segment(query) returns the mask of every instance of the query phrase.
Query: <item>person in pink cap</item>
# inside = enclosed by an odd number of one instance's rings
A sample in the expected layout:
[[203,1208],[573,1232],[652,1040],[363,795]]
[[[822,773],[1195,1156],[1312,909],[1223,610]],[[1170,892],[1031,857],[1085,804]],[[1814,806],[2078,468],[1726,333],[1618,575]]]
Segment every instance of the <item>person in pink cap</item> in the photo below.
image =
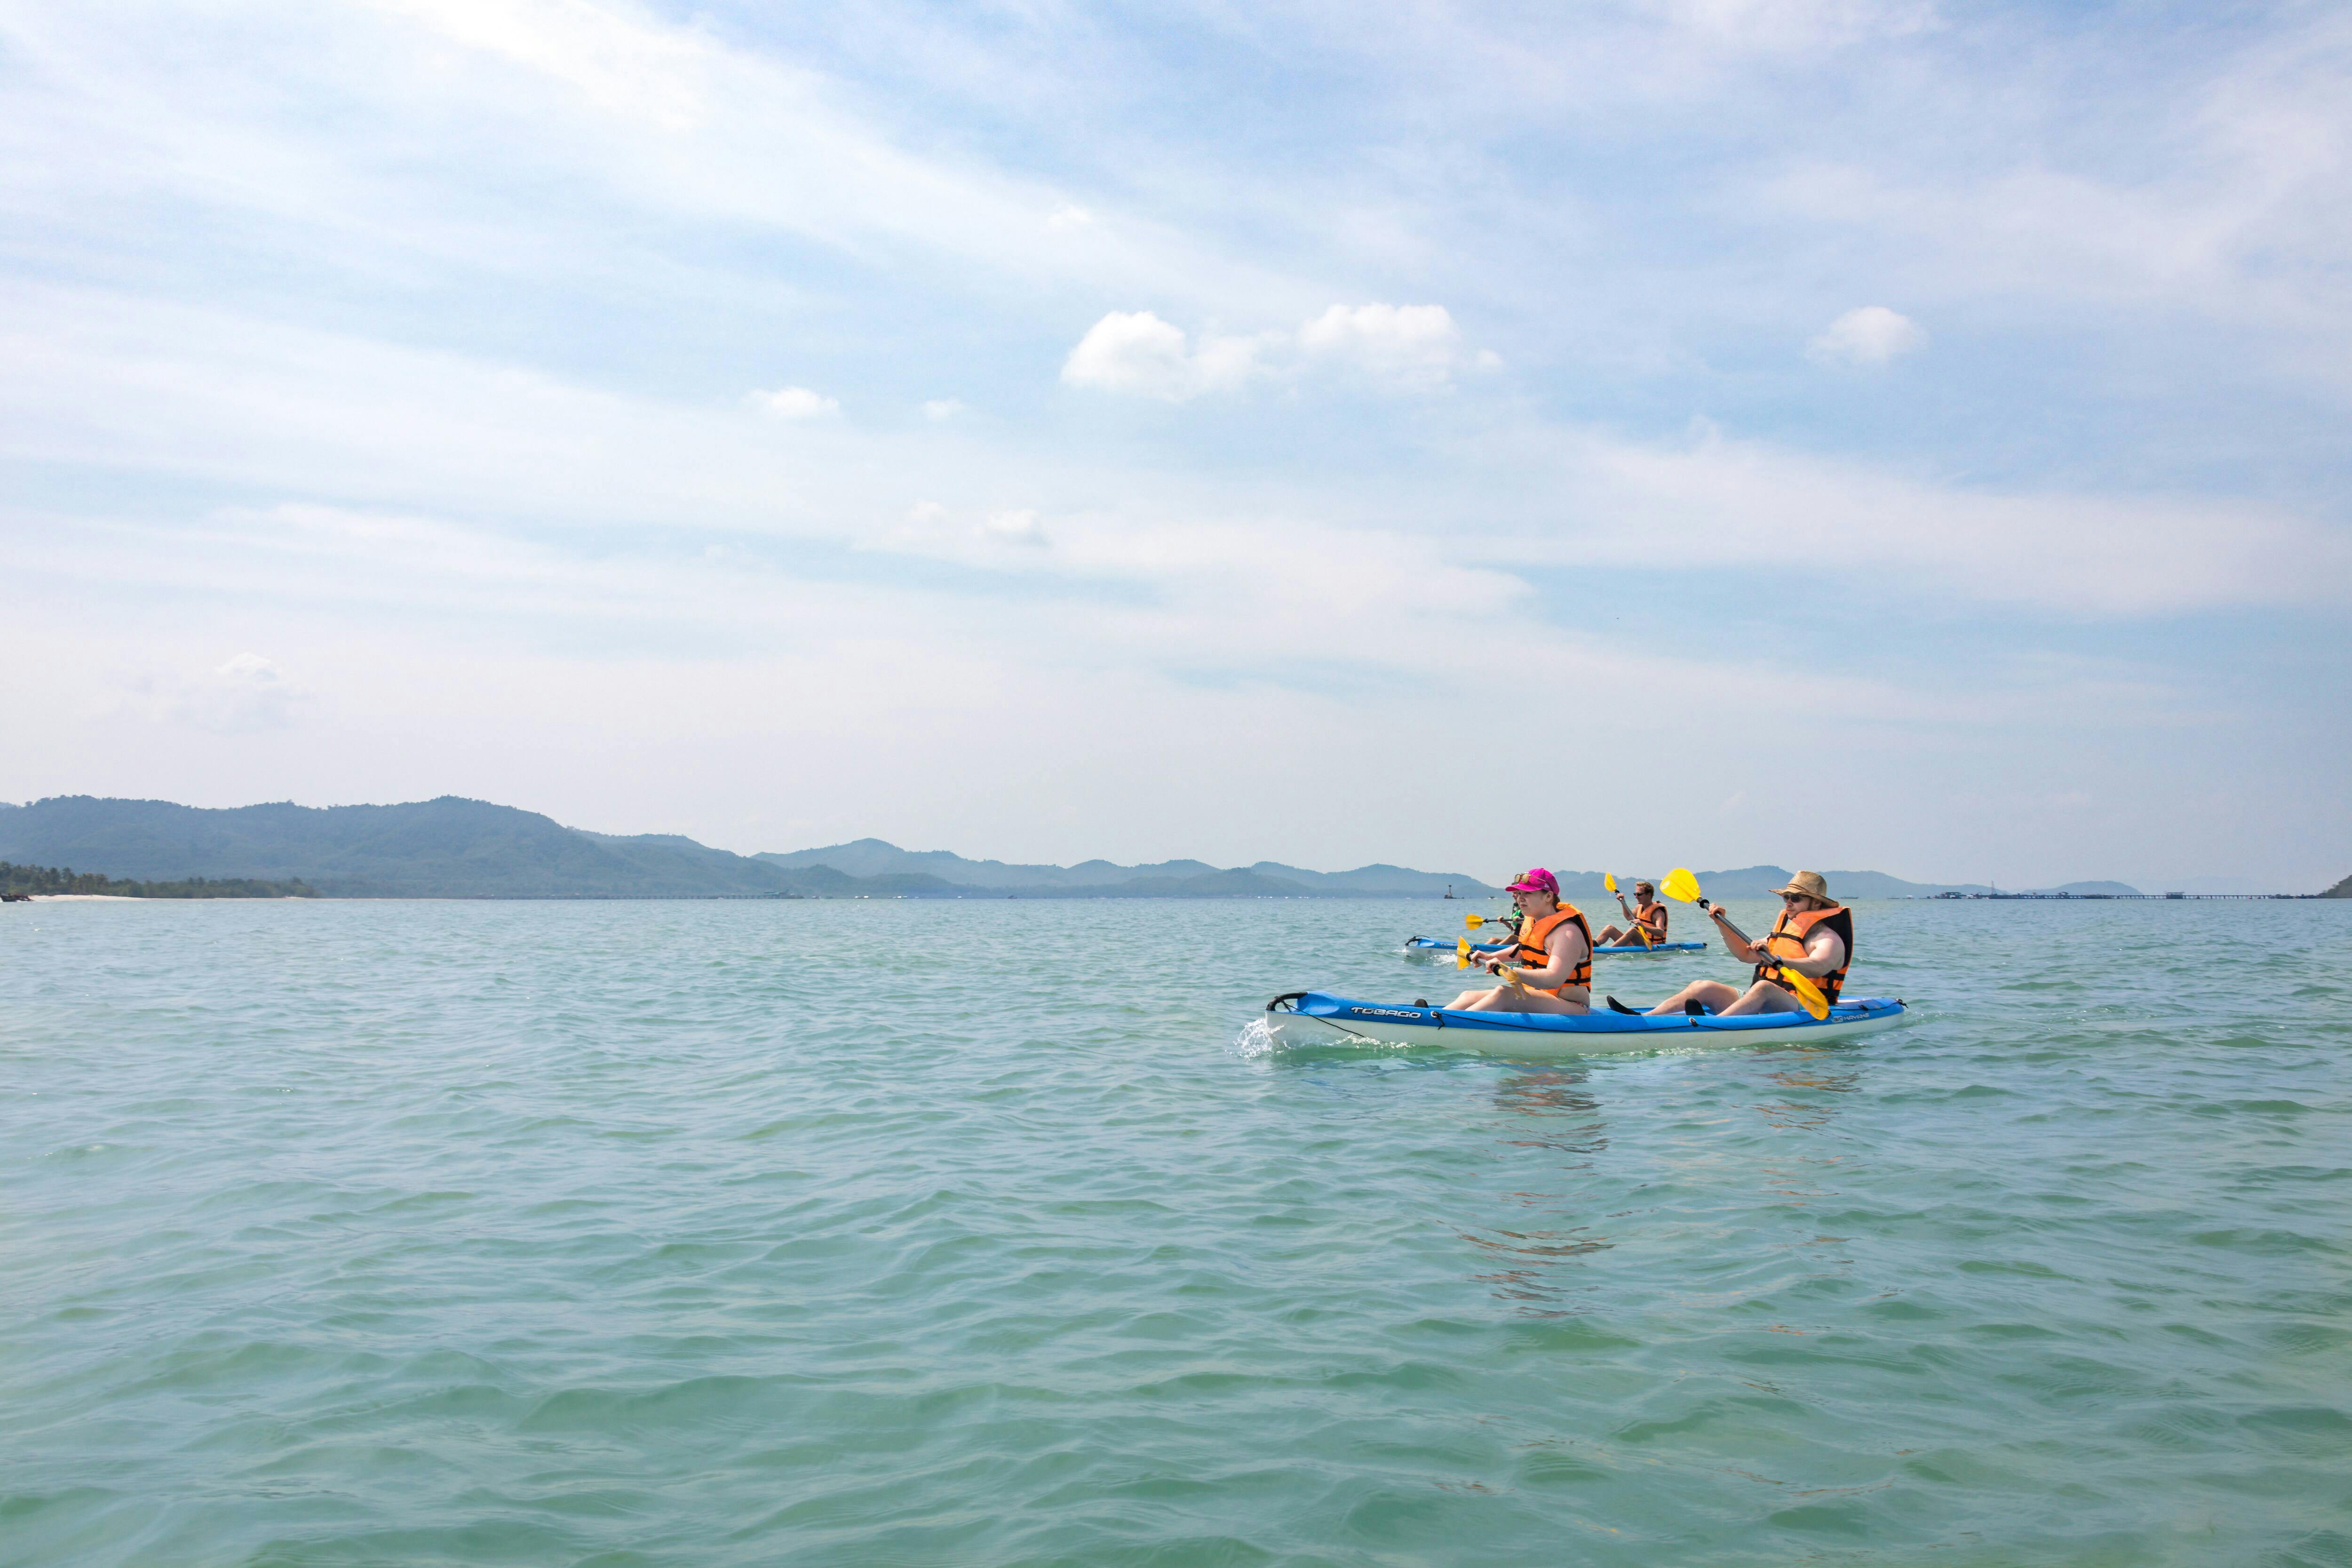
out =
[[1590,1012],[1592,932],[1582,912],[1560,900],[1558,880],[1549,870],[1538,867],[1522,873],[1507,886],[1521,917],[1515,945],[1510,953],[1489,956],[1481,965],[1506,981],[1494,990],[1465,991],[1448,1006],[1455,1009],[1577,1014]]

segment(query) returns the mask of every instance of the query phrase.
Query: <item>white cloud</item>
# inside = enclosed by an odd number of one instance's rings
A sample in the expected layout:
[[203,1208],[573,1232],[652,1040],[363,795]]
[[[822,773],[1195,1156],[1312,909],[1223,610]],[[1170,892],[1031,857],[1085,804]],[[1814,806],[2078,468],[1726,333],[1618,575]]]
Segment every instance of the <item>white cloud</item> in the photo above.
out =
[[987,515],[982,525],[982,536],[993,541],[1043,549],[1050,542],[1040,523],[1037,513],[1034,509],[997,510]]
[[1940,602],[1958,598],[2034,605],[2074,616],[2149,615],[2232,604],[2336,603],[2352,597],[2352,532],[2263,504],[2189,497],[2111,497],[2052,489],[2001,491],[1941,484],[1864,463],[1822,457],[1758,442],[1727,440],[1704,428],[1696,443],[1677,448],[1558,431],[1540,438],[1556,445],[1549,504],[1591,522],[1565,536],[1546,528],[1527,545],[1582,563],[1688,570],[1806,570]]
[[940,422],[948,420],[965,411],[966,406],[960,399],[950,398],[926,401],[921,406],[926,418],[933,422]]
[[[1905,131],[1828,154],[1801,152],[1755,185],[1765,210],[1834,231],[1839,251],[1914,295],[2043,308],[2063,331],[2100,325],[2099,310],[2130,312],[2136,334],[2165,319],[2254,329],[2227,349],[2231,374],[2253,350],[2347,387],[2352,234],[2343,216],[2352,206],[2352,18],[2341,6],[2280,10],[2189,64],[2114,71],[2114,42],[2088,35],[2071,92],[2036,72],[2026,81],[1988,82],[1949,73],[1937,113],[1972,119],[1958,133],[1983,153],[1956,163],[1934,157]],[[2072,119],[2077,135],[2044,136]]]
[[800,421],[837,415],[841,411],[838,400],[803,387],[789,386],[772,392],[757,392],[752,394],[755,403],[770,414],[787,420]]
[[592,107],[647,121],[668,132],[684,132],[697,128],[709,112],[703,78],[719,53],[691,32],[646,26],[587,4],[560,0],[381,0],[383,8],[422,22],[451,40],[569,83]]
[[[1061,376],[1067,384],[1181,401],[1208,392],[1234,390],[1256,378],[1292,374],[1310,364],[1347,367],[1373,384],[1394,390],[1432,391],[1444,388],[1465,360],[1460,331],[1444,306],[1333,305],[1293,331],[1203,337],[1196,348],[1183,330],[1150,311],[1108,313],[1090,329],[1066,360]],[[1500,358],[1488,352],[1470,360],[1483,369],[1500,367]]]
[[1009,545],[1043,550],[1052,543],[1034,508],[1002,508],[985,513],[978,522],[956,523],[956,512],[938,501],[924,500],[914,503],[898,527],[856,541],[861,548],[900,552],[969,564],[991,564],[1001,570],[1003,560],[998,548]]
[[[96,292],[0,286],[0,311],[19,324],[0,361],[0,452],[29,461],[114,466],[397,513],[490,507],[560,519],[558,527],[680,527],[891,548],[867,520],[902,512],[910,473],[936,495],[1014,498],[1055,517],[1054,550],[1035,552],[1036,569],[1075,559],[1072,517],[1133,491],[1139,476],[1122,463],[963,436],[955,424],[910,433],[838,428],[815,463],[725,409],[615,394],[490,362],[289,329],[249,316],[162,308]],[[1282,508],[1318,517],[1342,536],[1475,516],[1536,558],[1688,570],[1801,564],[1930,603],[2007,601],[2096,615],[2165,614],[2215,605],[2341,603],[2352,598],[2352,537],[2317,514],[2211,497],[2078,493],[2025,484],[2000,493],[1757,442],[1646,443],[1556,423],[1527,421],[1480,438],[1470,470],[1441,462],[1424,483],[1323,474],[1308,484],[1201,471],[1150,478],[1172,516],[1246,517]],[[24,522],[16,549],[37,551],[54,521]],[[957,549],[990,549],[969,513]]]
[[[1295,286],[1171,225],[1145,216],[1111,224],[1063,192],[986,160],[912,150],[902,143],[910,116],[877,116],[869,94],[777,48],[737,45],[698,19],[674,24],[640,6],[584,0],[374,0],[396,25],[370,30],[390,45],[373,51],[401,65],[419,34],[470,55],[454,79],[417,83],[405,75],[349,83],[341,98],[391,93],[403,114],[419,99],[440,105],[454,98],[470,119],[461,157],[478,156],[491,124],[490,143],[558,163],[629,204],[708,221],[770,226],[854,251],[902,242],[1010,274],[1147,281],[1160,293],[1246,297]],[[1038,213],[1066,244],[1038,245]]]
[[1924,0],[1651,0],[1651,6],[1684,34],[1727,48],[1767,54],[1818,54],[1873,37],[1900,37],[1930,27],[1935,20],[1935,6]]
[[1256,371],[1262,340],[1244,337],[1205,338],[1195,351],[1182,329],[1147,311],[1108,313],[1090,329],[1066,359],[1060,376],[1066,384],[1181,401],[1204,392],[1237,388]]
[[1403,387],[1427,389],[1445,384],[1462,356],[1461,334],[1449,312],[1442,305],[1400,306],[1376,303],[1352,307],[1335,304],[1299,329],[1298,344],[1310,355],[1351,361],[1378,379]]
[[310,694],[293,682],[275,661],[250,652],[241,652],[199,675],[151,674],[126,681],[130,710],[152,719],[182,723],[217,736],[248,736],[290,728],[301,706],[310,700]]
[[1912,319],[1888,308],[1875,305],[1853,308],[1838,317],[1824,332],[1811,340],[1808,346],[1808,356],[1822,363],[1879,367],[1926,344],[1928,336]]

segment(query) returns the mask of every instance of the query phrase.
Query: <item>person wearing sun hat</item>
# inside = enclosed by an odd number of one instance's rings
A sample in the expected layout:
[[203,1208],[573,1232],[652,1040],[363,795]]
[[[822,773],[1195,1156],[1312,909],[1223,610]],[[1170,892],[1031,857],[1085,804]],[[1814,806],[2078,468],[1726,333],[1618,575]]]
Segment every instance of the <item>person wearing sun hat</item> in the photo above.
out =
[[1579,1014],[1590,1012],[1592,933],[1584,915],[1573,905],[1561,902],[1557,876],[1538,866],[1515,878],[1507,887],[1520,917],[1516,943],[1509,954],[1491,956],[1481,964],[1506,982],[1495,989],[1465,991],[1448,1006],[1455,1009]]
[[1777,892],[1783,906],[1769,935],[1759,943],[1740,937],[1718,906],[1708,909],[1734,957],[1754,965],[1751,982],[1744,993],[1729,983],[1698,980],[1651,1009],[1652,1015],[1701,1011],[1725,1016],[1803,1009],[1792,988],[1782,977],[1788,970],[1808,977],[1829,1002],[1835,1004],[1852,961],[1854,942],[1852,912],[1835,902],[1819,873],[1800,870]]

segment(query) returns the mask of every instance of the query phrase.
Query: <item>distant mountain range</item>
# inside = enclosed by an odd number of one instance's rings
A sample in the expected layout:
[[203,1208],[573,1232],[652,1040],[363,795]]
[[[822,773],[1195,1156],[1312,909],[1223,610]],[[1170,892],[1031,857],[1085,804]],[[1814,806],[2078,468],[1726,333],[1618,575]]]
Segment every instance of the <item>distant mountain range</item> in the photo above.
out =
[[[234,878],[306,883],[325,897],[418,896],[537,898],[856,897],[1429,897],[1499,898],[1501,890],[1462,873],[1426,873],[1381,863],[1330,873],[1269,862],[1229,869],[1189,860],[1130,866],[1094,859],[1070,867],[970,860],[946,852],[910,852],[873,838],[785,853],[734,854],[678,835],[606,835],[565,827],[537,812],[453,797],[407,804],[307,808],[288,802],[222,809],[87,797],[58,797],[0,811],[0,860],[150,882]],[[1826,872],[1831,890],[1843,899],[1988,891],[1979,885],[1916,883],[1873,872]],[[1756,897],[1788,881],[1790,871],[1771,865],[1699,873],[1710,897]],[[1589,905],[1612,904],[1598,873],[1561,873],[1563,895]],[[2131,893],[2120,883],[2070,883],[2063,891]]]
[[1498,891],[1463,873],[1433,873],[1378,863],[1335,874],[1263,861],[1246,868],[1221,869],[1192,859],[1131,866],[1094,859],[1071,867],[969,860],[948,852],[911,852],[871,838],[787,853],[763,852],[755,858],[793,872],[824,866],[853,877],[925,877],[960,890],[982,889],[1026,896],[1234,896],[1315,894],[1324,896],[1443,896],[1449,889],[1465,897]]
[[0,860],[148,881],[233,877],[305,882],[324,896],[564,897],[1052,897],[1442,896],[1450,884],[1466,897],[1494,892],[1475,879],[1379,865],[1335,874],[1269,863],[1223,870],[1192,860],[1129,867],[1096,860],[1076,867],[1022,866],[904,851],[875,840],[790,854],[740,855],[676,835],[611,836],[565,827],[537,812],[453,797],[400,805],[306,808],[290,802],[209,810],[163,801],[58,797],[0,811]]
[[[1460,896],[1501,896],[1501,890],[1461,874],[1429,873],[1382,864],[1339,873],[1319,873],[1270,862],[1223,873],[1195,860],[1123,867],[1097,859],[1069,867],[973,861],[945,852],[909,852],[873,838],[852,842],[757,858],[787,867],[826,866],[859,876],[928,875],[961,888],[1019,888],[1024,896],[1049,896],[1057,891],[1100,897],[1112,889],[1141,896],[1165,896],[1160,888],[1170,882],[1199,883],[1209,895],[1218,895],[1205,879],[1252,877],[1286,885],[1269,888],[1233,883],[1234,893],[1313,894],[1325,896],[1441,896],[1449,889]],[[1986,893],[1985,884],[1917,883],[1868,870],[1824,873],[1831,889],[1841,897],[1864,899],[1932,895],[1943,892]],[[1792,872],[1771,864],[1698,874],[1709,897],[1754,897],[1787,883]],[[1573,901],[1612,901],[1601,872],[1559,872],[1563,896]],[[2036,891],[2130,895],[2137,890],[2116,882],[2080,882]],[[1630,895],[1634,875],[1619,873],[1618,881]]]

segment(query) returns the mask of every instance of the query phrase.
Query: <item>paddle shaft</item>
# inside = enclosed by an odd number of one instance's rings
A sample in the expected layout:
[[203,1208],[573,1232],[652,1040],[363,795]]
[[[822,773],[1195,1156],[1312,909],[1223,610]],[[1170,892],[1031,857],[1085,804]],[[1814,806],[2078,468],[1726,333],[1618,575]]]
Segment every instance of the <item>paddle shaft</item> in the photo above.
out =
[[1757,945],[1724,914],[1719,906],[1701,897],[1696,901],[1701,908],[1708,913],[1729,934],[1744,944],[1753,947]]
[[1823,1005],[1827,1006],[1826,993],[1821,993],[1817,980],[1790,967],[1787,962],[1750,938],[1727,918],[1717,906],[1702,898],[1697,901],[1700,907],[1707,912],[1731,935],[1760,955],[1759,962],[1765,962],[1782,974],[1803,980],[1809,988],[1814,990]]

